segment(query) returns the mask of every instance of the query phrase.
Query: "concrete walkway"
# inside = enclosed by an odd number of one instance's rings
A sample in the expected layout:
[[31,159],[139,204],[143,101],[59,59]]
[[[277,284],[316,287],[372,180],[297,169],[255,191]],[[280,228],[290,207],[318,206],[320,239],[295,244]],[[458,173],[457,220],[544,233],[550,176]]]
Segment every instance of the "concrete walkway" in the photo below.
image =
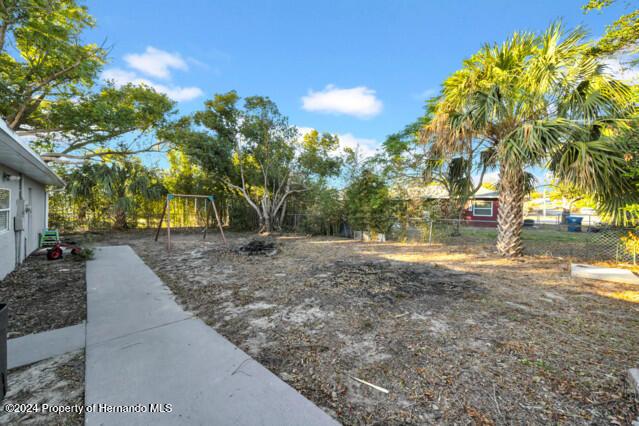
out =
[[[143,413],[112,413],[88,412],[85,417],[87,425],[147,425],[333,425],[338,424],[328,415],[197,318],[192,317],[175,302],[171,292],[128,246],[97,248],[96,259],[87,263],[87,288],[88,308],[85,395],[85,404],[105,404],[113,406],[135,406],[142,404]],[[149,404],[170,404],[163,413],[148,413]]]
[[46,359],[81,349],[85,347],[85,323],[76,325],[20,337],[7,340],[7,361],[8,369],[16,368]]

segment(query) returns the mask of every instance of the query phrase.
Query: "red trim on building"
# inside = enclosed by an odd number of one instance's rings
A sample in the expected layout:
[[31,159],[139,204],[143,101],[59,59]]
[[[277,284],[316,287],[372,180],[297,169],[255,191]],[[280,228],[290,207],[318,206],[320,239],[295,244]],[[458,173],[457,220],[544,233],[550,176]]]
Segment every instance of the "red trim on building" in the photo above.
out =
[[[475,226],[480,226],[493,227],[497,226],[497,220],[499,204],[498,198],[486,199],[488,198],[482,198],[480,199],[474,199],[469,202],[469,204],[464,213],[464,219],[468,221],[470,225]],[[488,215],[484,214],[475,214],[474,203],[476,202],[490,202],[492,209],[492,214]]]

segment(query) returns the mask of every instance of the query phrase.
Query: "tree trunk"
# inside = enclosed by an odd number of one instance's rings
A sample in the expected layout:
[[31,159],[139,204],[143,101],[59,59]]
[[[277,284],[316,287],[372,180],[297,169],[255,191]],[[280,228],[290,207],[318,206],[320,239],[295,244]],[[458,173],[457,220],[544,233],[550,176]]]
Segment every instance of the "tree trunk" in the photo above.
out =
[[117,209],[115,213],[115,217],[114,226],[117,229],[128,229],[127,216],[126,212],[122,209]]
[[456,201],[452,201],[459,204],[455,206],[455,210],[457,211],[457,218],[453,220],[453,229],[451,233],[451,236],[461,236],[460,228],[461,222],[463,218],[463,214],[465,203],[465,201],[460,200]]
[[262,228],[261,232],[265,233],[269,233],[272,232],[272,222],[270,217],[267,213],[265,216],[264,214]]
[[498,218],[497,217],[498,226],[497,249],[500,254],[507,257],[517,257],[523,255],[523,247],[521,239],[521,234],[523,223],[523,204],[525,195],[524,190],[524,176],[523,169],[519,166],[510,167],[502,164],[500,167],[500,186]]
[[287,200],[284,200],[284,201],[281,208],[280,209],[278,225],[278,229],[281,230],[285,222],[287,206]]

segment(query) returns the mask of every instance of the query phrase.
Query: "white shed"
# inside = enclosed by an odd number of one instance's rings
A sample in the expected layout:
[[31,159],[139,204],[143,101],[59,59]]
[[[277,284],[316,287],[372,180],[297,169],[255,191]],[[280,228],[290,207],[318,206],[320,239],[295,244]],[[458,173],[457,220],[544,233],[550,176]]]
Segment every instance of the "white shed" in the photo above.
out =
[[39,237],[43,229],[47,228],[48,205],[47,186],[61,187],[65,184],[26,143],[22,142],[16,134],[10,130],[4,121],[0,118],[0,278],[1,280],[39,246]]

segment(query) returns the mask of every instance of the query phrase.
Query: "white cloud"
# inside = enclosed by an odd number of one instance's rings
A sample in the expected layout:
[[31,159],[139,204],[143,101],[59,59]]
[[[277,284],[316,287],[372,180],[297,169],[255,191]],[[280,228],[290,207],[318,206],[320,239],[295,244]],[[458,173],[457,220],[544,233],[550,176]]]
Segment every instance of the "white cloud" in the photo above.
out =
[[607,68],[607,72],[616,79],[624,81],[633,84],[639,84],[639,67],[629,65],[626,60],[622,57],[613,57],[607,59],[603,61]]
[[[339,151],[343,151],[343,149],[347,147],[357,151],[361,157],[367,158],[373,156],[380,144],[374,139],[362,138],[357,137],[350,133],[338,133],[337,135],[339,139]],[[315,129],[310,127],[303,127],[297,126],[301,138]]]
[[128,83],[135,83],[139,80],[145,80],[143,79],[139,79],[135,73],[121,69],[117,68],[111,68],[103,71],[101,76],[103,80],[109,80],[114,82],[117,87],[124,85]]
[[338,134],[340,142],[340,148],[348,147],[358,152],[361,157],[367,158],[373,156],[375,152],[379,146],[379,144],[375,139],[361,138],[355,136],[350,133],[346,133],[342,134]]
[[326,113],[341,114],[354,116],[360,118],[369,118],[377,115],[382,111],[383,105],[381,101],[375,96],[376,91],[363,86],[346,89],[341,89],[333,85],[327,85],[323,91],[316,91],[310,90],[307,96],[302,96],[303,109],[308,111]]
[[135,72],[116,68],[106,69],[102,74],[102,79],[113,81],[115,85],[119,87],[126,84],[130,83],[138,85],[143,84],[148,86],[154,89],[158,92],[166,94],[170,98],[178,102],[192,100],[202,95],[203,91],[197,87],[185,87],[161,84],[153,82],[145,78],[139,77]]
[[311,132],[316,129],[309,127],[304,127],[296,126],[297,129],[301,138],[302,138],[307,134]]
[[152,77],[163,79],[169,78],[171,74],[171,69],[176,69],[185,71],[189,69],[185,60],[177,53],[172,53],[148,46],[143,54],[129,54],[124,56],[124,59],[128,65],[130,67]]
[[199,88],[194,86],[188,87],[172,86],[168,87],[160,84],[153,84],[152,87],[157,91],[165,94],[170,98],[178,102],[187,101],[192,100],[199,97],[203,95],[203,91]]

